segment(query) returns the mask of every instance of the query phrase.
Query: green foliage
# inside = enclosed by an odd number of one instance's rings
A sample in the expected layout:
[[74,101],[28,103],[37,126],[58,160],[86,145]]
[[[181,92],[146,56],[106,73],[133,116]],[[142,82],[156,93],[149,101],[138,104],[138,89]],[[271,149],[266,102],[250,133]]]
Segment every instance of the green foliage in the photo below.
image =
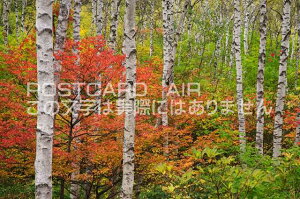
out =
[[285,152],[283,157],[273,160],[266,156],[257,155],[256,151],[250,148],[243,155],[229,156],[224,156],[222,152],[216,148],[206,148],[201,151],[194,149],[190,156],[199,161],[194,166],[184,173],[179,175],[167,165],[161,165],[157,171],[167,179],[160,188],[171,196],[168,198],[182,198],[240,198],[268,198],[272,199],[289,198],[300,198],[300,161],[299,163],[300,152],[299,148],[293,148]]

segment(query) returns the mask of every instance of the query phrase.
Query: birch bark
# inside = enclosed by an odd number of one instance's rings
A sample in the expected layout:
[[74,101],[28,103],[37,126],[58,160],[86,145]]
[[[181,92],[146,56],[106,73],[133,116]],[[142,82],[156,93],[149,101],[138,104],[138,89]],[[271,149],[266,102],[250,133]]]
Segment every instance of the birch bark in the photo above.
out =
[[295,87],[296,89],[298,85],[299,73],[300,56],[300,1],[298,1],[300,0],[296,1],[297,14],[297,21],[296,19],[297,23],[297,50],[296,55],[297,53],[296,62],[296,68],[295,83]]
[[154,49],[153,43],[154,29],[154,18],[155,10],[154,12],[155,6],[155,1],[151,1],[150,4],[151,8],[150,15],[151,15],[150,20],[150,55],[149,53],[150,57],[153,55]]
[[92,0],[92,7],[93,21],[92,20],[93,24],[97,25],[96,24],[97,20],[96,15],[97,17],[97,0]]
[[15,30],[17,38],[19,35],[19,11],[18,7],[19,9],[18,0],[14,0],[14,4],[15,10],[14,8],[15,14],[16,26],[16,30]]
[[96,20],[97,24],[96,22],[97,30],[97,35],[102,35],[103,31],[102,33],[103,29],[103,0],[97,0],[96,13]]
[[22,7],[21,22],[21,27],[23,32],[27,31],[26,30],[25,23],[25,18],[26,12],[25,14],[27,5],[27,0],[22,0]]
[[236,82],[237,100],[238,114],[239,134],[240,139],[239,137],[241,151],[245,151],[246,144],[245,133],[245,119],[243,107],[244,106],[243,93],[243,73],[241,55],[241,21],[240,4],[240,0],[234,0],[234,15],[235,13],[234,20],[234,49],[236,65]]
[[73,27],[74,25],[73,36],[75,42],[81,41],[80,40],[80,30],[81,18],[80,16],[82,4],[81,0],[74,0],[74,20]]
[[109,46],[113,49],[115,50],[116,49],[117,39],[117,31],[118,23],[119,13],[119,9],[121,1],[119,0],[113,0],[112,4],[111,17],[110,33],[109,40]]
[[4,32],[4,44],[7,45],[8,43],[9,27],[9,18],[8,20],[9,13],[10,1],[12,0],[4,0],[3,5],[3,16]]
[[68,22],[70,10],[71,2],[70,0],[61,0],[60,3],[60,8],[59,13],[57,26],[56,31],[56,38],[54,50],[56,52],[63,50],[63,49],[67,34]]
[[136,10],[136,0],[126,0],[126,11],[124,19],[124,35],[123,52],[126,57],[125,61],[127,90],[125,97],[125,102],[126,106],[130,107],[130,110],[125,111],[125,118],[123,148],[123,172],[121,194],[121,199],[131,199],[133,196],[134,174],[134,148],[135,126],[135,106],[136,90],[135,86],[136,80],[136,42],[135,38],[136,34],[135,20]]
[[249,7],[250,1],[248,0],[244,0],[244,8],[245,12],[244,21],[244,53],[247,54],[248,54],[248,45],[249,29],[249,20],[250,14]]
[[163,68],[162,89],[163,87],[162,94],[162,101],[161,105],[162,119],[162,125],[164,126],[168,126],[167,103],[167,91],[169,86],[173,83],[174,79],[174,54],[175,34],[174,27],[174,13],[173,8],[174,4],[174,0],[163,0],[163,54],[164,64]]
[[[80,33],[81,15],[80,17],[82,3],[81,0],[74,0],[74,12],[73,19],[74,17],[73,25],[74,29],[73,32],[74,42],[79,42],[80,40]],[[73,136],[74,136],[76,131],[76,127],[80,125],[78,121],[79,117],[80,103],[81,97],[80,87],[76,87],[74,90],[74,94],[77,96],[73,102],[72,119],[72,124],[74,129]],[[76,168],[74,172],[71,173],[71,177],[70,198],[73,199],[79,199],[80,195],[80,188],[79,184],[75,183],[76,179],[78,175],[80,170],[79,166],[75,163],[73,163],[73,168]],[[76,45],[73,49],[74,53],[77,55],[77,59],[76,64],[79,64],[79,57],[78,53],[79,53],[77,46]],[[73,139],[78,143],[78,139]],[[76,147],[74,147],[74,150],[76,150]]]
[[260,41],[259,56],[259,60],[257,78],[257,114],[256,135],[256,147],[259,151],[260,154],[263,154],[263,150],[264,124],[264,75],[265,67],[266,51],[266,47],[267,25],[267,7],[266,9],[267,4],[266,0],[261,0],[260,7]]
[[53,144],[54,122],[54,112],[55,92],[55,84],[53,58],[53,15],[52,13],[53,1],[43,0],[36,0],[36,29],[37,33],[36,37],[37,51],[37,57],[38,83],[39,87],[38,96],[38,112],[37,121],[36,144],[35,176],[36,199],[47,199],[52,198],[52,152]]
[[[300,112],[297,113],[296,124],[297,122],[296,132],[295,145],[298,146],[300,145]],[[300,107],[299,108],[300,110]]]
[[[298,83],[299,73],[299,69],[300,51],[300,1],[296,1],[297,13],[297,32],[298,36],[297,45],[297,55],[296,60],[297,58],[296,65],[296,73],[295,86],[297,89]],[[300,145],[300,112],[298,112],[297,115],[297,120],[296,118],[297,125],[296,130],[295,145]],[[300,105],[299,108],[300,110]]]
[[282,147],[282,134],[283,120],[285,100],[286,95],[287,79],[286,75],[287,71],[287,62],[289,54],[289,50],[290,28],[290,24],[291,4],[291,0],[284,0],[283,11],[282,32],[281,49],[278,84],[276,104],[275,111],[275,122],[274,126],[273,145],[273,157],[276,158],[280,156]]

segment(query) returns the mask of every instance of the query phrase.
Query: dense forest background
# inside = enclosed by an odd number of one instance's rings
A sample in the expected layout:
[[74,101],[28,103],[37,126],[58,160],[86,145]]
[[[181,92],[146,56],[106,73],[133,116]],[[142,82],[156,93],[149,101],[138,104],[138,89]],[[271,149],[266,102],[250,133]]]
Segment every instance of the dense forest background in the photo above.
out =
[[[143,199],[226,198],[300,198],[300,84],[299,78],[300,42],[300,0],[106,0],[2,0],[0,4],[0,69],[0,198],[75,198],[138,198]],[[57,95],[48,97],[37,90],[37,86],[48,81],[66,83],[56,91],[66,94],[66,89],[70,89],[69,95]],[[142,87],[133,88],[132,83],[139,82],[147,85],[147,95],[131,97],[128,93],[118,93],[120,82],[126,82],[130,93],[143,93]],[[86,85],[68,86],[73,83],[101,84],[102,94],[90,96]],[[48,101],[56,101],[59,108],[49,108],[57,114],[46,114],[37,107]],[[135,108],[138,113],[119,109],[127,104]],[[194,89],[200,84],[200,92],[187,93],[189,87]],[[53,193],[45,197],[43,186]],[[92,86],[93,93],[99,91],[97,87]]]

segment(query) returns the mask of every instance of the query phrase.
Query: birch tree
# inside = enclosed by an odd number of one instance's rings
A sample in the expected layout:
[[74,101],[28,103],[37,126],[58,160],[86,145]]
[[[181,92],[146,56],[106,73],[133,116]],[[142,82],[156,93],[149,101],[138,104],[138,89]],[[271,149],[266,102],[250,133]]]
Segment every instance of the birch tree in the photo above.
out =
[[15,17],[16,27],[15,31],[17,38],[19,35],[19,12],[18,8],[19,8],[18,0],[14,0],[14,5]]
[[75,42],[81,41],[80,40],[80,30],[81,18],[80,16],[82,4],[81,0],[74,0],[74,15],[73,13],[74,20],[73,24],[74,28],[73,33],[73,38]]
[[70,10],[71,2],[70,0],[61,0],[60,3],[60,7],[58,19],[56,30],[56,37],[54,50],[57,52],[63,50],[63,49],[67,34],[68,22]]
[[96,7],[96,23],[97,31],[97,35],[101,35],[103,30],[103,0],[97,0]]
[[279,157],[281,153],[282,143],[282,134],[283,120],[285,100],[286,95],[287,79],[286,75],[287,71],[287,62],[289,54],[289,50],[290,28],[290,24],[291,4],[291,0],[284,0],[283,3],[283,14],[282,29],[281,52],[280,58],[279,75],[277,93],[276,105],[275,110],[275,122],[274,126],[273,145],[273,157],[275,158]]
[[126,199],[131,199],[133,195],[134,173],[134,148],[135,126],[135,102],[136,90],[135,86],[136,80],[136,43],[135,39],[136,33],[135,21],[136,5],[136,0],[126,0],[126,11],[124,19],[124,35],[123,52],[126,57],[125,61],[126,73],[126,77],[127,91],[125,97],[125,101],[126,107],[130,107],[130,110],[125,111],[125,120],[123,146],[123,172],[121,194],[121,198]]
[[155,1],[150,1],[150,54],[149,52],[150,58],[153,54],[154,50],[153,42],[154,30],[154,19],[155,9],[154,11],[155,7]]
[[[297,45],[297,53],[296,70],[295,86],[297,89],[298,83],[299,73],[299,69],[300,51],[300,1],[296,1],[297,11],[297,32],[298,36]],[[295,145],[299,145],[300,141],[300,114],[299,109],[300,111],[300,105],[299,108],[297,115],[296,121],[297,125],[296,130]]]
[[[300,113],[298,110],[296,121],[297,124],[296,131],[295,144],[296,146],[300,144]],[[299,108],[300,110],[300,107]]]
[[239,134],[240,139],[239,137],[241,151],[245,151],[246,144],[245,133],[245,119],[243,107],[244,106],[243,93],[243,73],[241,55],[241,21],[240,4],[240,0],[234,0],[234,48],[236,67],[236,82],[237,102],[238,114]]
[[[80,16],[82,3],[81,0],[74,0],[74,13],[73,17],[74,17],[73,25],[74,29],[73,30],[73,34],[74,42],[79,42],[80,40],[80,30],[81,18]],[[72,124],[73,128],[81,124],[78,121],[79,117],[79,113],[81,105],[80,106],[81,94],[80,87],[75,87],[74,89],[74,93],[76,97],[73,102],[72,117]],[[80,194],[80,185],[74,182],[79,173],[80,167],[75,163],[71,165],[76,169],[71,173],[71,177],[70,198],[73,199],[79,199]],[[79,64],[80,59],[79,61],[78,49],[76,45],[73,50],[77,56],[76,64]],[[69,148],[69,152],[71,152],[71,145]],[[78,142],[78,139],[73,139]],[[74,137],[76,135],[70,135]],[[76,150],[76,148],[73,149]]]
[[[184,27],[185,21],[188,11],[191,7],[191,0],[185,0],[183,8],[181,15],[179,19],[179,24],[178,22],[177,29],[173,31],[175,31],[175,34],[173,48],[173,58],[174,60],[176,56],[176,52],[180,36],[182,33]],[[173,12],[171,9],[171,13]],[[174,23],[172,26],[174,27]]]
[[174,9],[173,11],[174,4],[174,0],[163,0],[163,68],[162,89],[163,87],[162,93],[162,97],[161,110],[162,114],[161,123],[164,126],[168,126],[167,103],[167,91],[169,86],[173,83],[174,79],[174,47],[175,41],[174,20]]
[[263,150],[264,124],[264,73],[265,67],[266,51],[266,47],[267,25],[267,15],[266,0],[261,0],[260,5],[260,39],[259,56],[259,60],[257,78],[257,114],[256,135],[256,148],[259,150],[260,154],[263,154]]
[[53,20],[53,1],[43,0],[36,0],[36,27],[37,35],[36,33],[37,56],[37,74],[39,90],[38,91],[38,108],[37,121],[36,144],[35,176],[36,199],[45,199],[52,198],[52,152],[53,144],[54,122],[54,115],[55,89],[54,67],[53,62],[53,26],[52,28]]
[[110,29],[109,42],[109,46],[113,49],[115,50],[116,48],[117,40],[116,42],[117,36],[118,19],[119,17],[119,9],[121,1],[119,0],[113,0],[112,4],[111,13],[111,22]]
[[27,5],[27,0],[22,0],[22,6],[21,21],[21,27],[23,32],[25,32],[26,29],[25,24],[25,16],[26,12],[25,14]]
[[96,19],[97,15],[97,0],[92,0],[92,11],[93,19],[92,17],[93,21],[92,20],[93,24],[97,25],[96,24],[97,18]]
[[4,36],[3,34],[4,40],[4,44],[7,45],[8,43],[9,27],[9,21],[8,16],[9,18],[9,13],[10,1],[12,0],[4,0],[3,3],[3,18],[4,32]]
[[299,72],[300,56],[300,1],[296,1],[297,17],[296,21],[297,23],[297,52],[296,63],[296,67],[295,84],[295,88],[297,88],[298,84]]
[[248,54],[249,47],[248,46],[249,28],[249,24],[250,12],[249,8],[250,2],[250,0],[244,0],[244,9],[245,13],[244,18],[244,53],[247,54]]

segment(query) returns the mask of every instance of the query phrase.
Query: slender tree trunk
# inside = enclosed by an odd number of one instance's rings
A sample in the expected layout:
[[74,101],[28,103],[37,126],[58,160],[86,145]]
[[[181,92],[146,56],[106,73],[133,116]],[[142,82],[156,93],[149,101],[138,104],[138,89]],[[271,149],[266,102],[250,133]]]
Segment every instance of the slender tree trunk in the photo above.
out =
[[14,5],[15,9],[14,7],[15,14],[16,24],[16,29],[15,30],[17,38],[19,35],[19,11],[18,7],[19,9],[18,0],[14,0]]
[[56,29],[56,37],[54,51],[57,52],[63,50],[65,42],[67,35],[68,22],[70,10],[71,2],[70,0],[60,0],[60,8],[59,12],[58,21]]
[[135,105],[136,91],[135,87],[136,79],[136,43],[135,39],[136,33],[135,25],[136,5],[136,0],[126,0],[126,8],[124,20],[124,35],[123,52],[126,56],[125,62],[126,72],[126,76],[127,90],[125,98],[125,104],[132,110],[125,110],[125,117],[123,153],[123,173],[121,193],[121,199],[131,199],[133,196],[134,174],[134,148],[135,126]]
[[53,145],[54,123],[54,107],[53,103],[55,102],[55,84],[53,58],[53,26],[52,28],[53,21],[52,6],[53,1],[43,0],[36,0],[36,29],[37,33],[36,37],[37,53],[38,84],[40,88],[38,92],[38,113],[37,117],[36,148],[35,173],[35,177],[36,199],[47,199],[52,198],[52,151]]
[[259,60],[257,78],[257,114],[256,135],[256,148],[259,150],[260,154],[263,154],[263,150],[264,124],[264,72],[265,68],[266,50],[267,25],[267,17],[266,0],[261,0],[260,9],[260,43],[259,56]]
[[[297,89],[298,83],[299,72],[300,56],[300,1],[297,1],[297,27],[298,37],[297,54],[297,60],[296,75],[295,86]],[[295,145],[300,145],[300,112],[298,112],[296,121],[297,123],[296,132]]]
[[95,24],[96,26],[97,22],[97,0],[92,0],[92,7],[93,21],[92,20],[93,24]]
[[[75,43],[80,41],[80,30],[81,18],[80,16],[82,3],[81,0],[75,0],[74,3],[74,12],[73,19],[74,17],[73,28],[74,26],[73,35]],[[76,128],[76,127],[80,125],[77,120],[79,119],[80,102],[81,98],[80,88],[78,87],[79,88],[75,88],[74,93],[76,96],[75,100],[73,101],[72,120],[72,124],[74,129],[73,136],[75,136]],[[79,167],[80,166],[75,163],[73,163],[73,168],[77,168],[76,169],[75,171],[71,173],[71,177],[70,198],[73,199],[79,199],[80,195],[80,188],[79,184],[75,183],[74,182],[79,174]],[[76,64],[80,64],[79,63],[78,49],[76,45],[73,50],[76,55],[77,53],[77,59]],[[76,139],[74,140],[78,142],[78,139],[74,138]],[[78,123],[77,124],[77,125],[74,124]]]
[[[56,31],[56,37],[54,47],[54,53],[58,53],[60,51],[64,50],[64,46],[67,35],[68,22],[70,10],[71,2],[71,0],[61,0],[60,3],[60,8],[59,13],[57,26]],[[60,80],[61,65],[58,60],[54,60],[55,74],[55,82],[57,86]],[[58,96],[56,96],[56,101],[58,98]]]
[[65,182],[64,178],[61,179],[60,192],[60,199],[64,199],[64,192],[65,186]]
[[107,26],[109,18],[109,12],[108,12],[110,4],[108,1],[105,1],[103,4],[103,9],[102,7],[103,13],[103,21],[102,30],[102,34],[104,38],[107,38]]
[[291,41],[290,55],[290,59],[293,60],[294,59],[295,45],[295,39],[296,33],[292,33],[290,37]]
[[154,11],[155,7],[155,1],[151,1],[150,4],[151,8],[150,19],[150,58],[153,54],[154,50],[153,42],[154,30],[154,19],[155,9]]
[[[57,26],[56,31],[56,38],[54,46],[54,53],[57,53],[64,50],[64,45],[66,40],[67,34],[68,21],[69,17],[71,2],[70,0],[61,0],[60,3],[60,8],[59,13]],[[56,87],[59,83],[60,79],[61,66],[58,60],[54,60],[55,72],[55,79]],[[58,100],[58,96],[56,92],[56,100]]]
[[25,14],[27,5],[27,0],[22,0],[22,12],[21,16],[22,14],[21,19],[21,27],[23,32],[27,31],[26,30],[25,23],[25,16],[26,12]]
[[3,17],[4,31],[3,35],[4,39],[4,44],[7,45],[8,43],[9,27],[9,18],[8,20],[9,13],[10,1],[12,0],[4,0],[3,5]]
[[[167,94],[169,86],[174,82],[174,69],[176,49],[177,44],[176,39],[179,39],[179,36],[175,36],[174,17],[174,0],[162,0],[163,12],[163,60],[164,58],[163,66],[162,89],[162,99],[160,107],[161,119],[157,120],[156,127],[160,126],[160,125],[164,126],[168,126],[168,101]],[[164,138],[164,155],[167,156],[169,152],[169,135],[165,133]]]
[[[295,145],[298,146],[300,145],[300,111],[299,109],[298,111],[296,121],[297,124],[296,131]],[[300,109],[300,107],[298,108]]]
[[248,0],[244,0],[244,9],[245,13],[244,18],[244,53],[247,54],[248,54],[249,47],[248,45],[249,29],[249,19],[250,15],[249,8],[250,4],[249,6],[250,1]]
[[300,1],[296,1],[297,13],[297,21],[296,19],[297,23],[297,47],[296,54],[297,52],[296,59],[296,68],[295,83],[295,87],[296,89],[298,85],[299,73],[300,56]]
[[226,30],[225,43],[225,44],[224,48],[225,46],[224,50],[225,54],[224,52],[224,63],[227,64],[228,62],[227,63],[228,58],[227,60],[228,53],[229,39],[230,34],[229,33],[229,25]]
[[[75,88],[74,93],[76,96],[75,100],[73,102],[72,119],[73,133],[72,137],[76,136],[76,132],[77,128],[80,124],[78,123],[80,106],[80,90],[79,88]],[[76,163],[72,163],[72,167],[76,170],[71,173],[70,198],[73,199],[79,199],[80,195],[80,187],[78,183],[73,183],[76,181],[78,174],[79,176],[80,170],[79,165]],[[75,138],[74,140],[77,142],[79,142],[79,140]],[[76,150],[77,149],[75,145],[74,150]]]
[[230,70],[231,72],[234,65],[235,61],[234,55],[235,57],[235,46],[234,42],[235,38],[235,29],[233,26],[232,35],[232,39],[230,51],[230,58],[229,65],[231,69]]
[[245,131],[245,119],[243,107],[244,106],[243,93],[243,73],[241,55],[241,21],[240,4],[240,0],[234,0],[234,8],[235,12],[234,21],[234,26],[235,32],[234,30],[235,35],[234,40],[235,56],[237,76],[236,77],[236,82],[237,88],[236,86],[237,96],[238,117],[239,130],[240,144],[241,151],[245,151],[246,144]]
[[103,0],[97,0],[96,19],[97,24],[96,22],[97,30],[97,35],[102,35],[103,31]]
[[74,12],[73,19],[74,17],[73,27],[74,25],[73,36],[75,42],[81,41],[80,40],[80,30],[81,18],[80,16],[82,3],[81,0],[74,0]]
[[287,79],[286,75],[287,71],[287,62],[289,54],[289,50],[290,28],[290,20],[291,4],[291,0],[284,0],[283,11],[282,32],[281,51],[279,71],[279,75],[277,95],[275,111],[275,119],[273,145],[273,157],[275,158],[279,157],[281,153],[282,143],[282,133],[284,109],[286,93],[287,83]]
[[164,126],[168,126],[168,118],[167,111],[168,107],[167,98],[167,91],[169,86],[173,83],[174,79],[174,46],[175,42],[174,19],[174,13],[173,8],[174,4],[174,0],[163,0],[163,54],[164,64],[163,68],[162,89],[163,87],[162,94],[162,101],[161,105],[162,119],[161,124]]
[[119,0],[113,0],[112,4],[111,15],[110,35],[109,38],[109,46],[113,49],[115,50],[116,49],[117,41],[117,31],[118,23],[119,13],[119,9],[121,1]]
[[[189,9],[191,5],[191,0],[185,0],[183,8],[179,21],[178,25],[176,30],[173,31],[175,31],[175,35],[173,47],[173,57],[175,60],[176,54],[176,52],[179,40],[183,30],[185,22],[186,17]],[[174,11],[172,9],[170,12],[172,16],[174,15]],[[174,26],[174,19],[172,18],[171,20]],[[174,27],[172,28],[174,29]]]
[[249,4],[253,4],[249,1],[251,0],[244,0],[244,9],[245,13],[244,20],[244,52],[247,56],[249,49],[249,31],[250,15],[250,11],[251,13],[250,9],[251,5]]

